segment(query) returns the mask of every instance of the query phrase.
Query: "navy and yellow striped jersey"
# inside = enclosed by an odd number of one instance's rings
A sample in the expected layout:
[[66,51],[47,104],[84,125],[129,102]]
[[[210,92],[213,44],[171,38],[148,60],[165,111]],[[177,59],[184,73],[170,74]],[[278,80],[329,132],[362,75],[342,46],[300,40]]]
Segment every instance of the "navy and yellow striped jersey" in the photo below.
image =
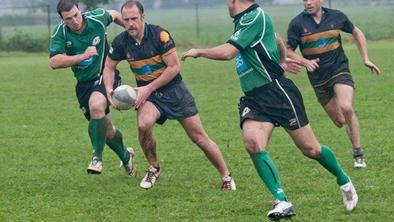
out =
[[[144,36],[140,44],[125,31],[121,33],[113,40],[111,48],[108,55],[112,60],[119,61],[125,60],[129,63],[130,69],[135,75],[137,86],[143,86],[148,84],[159,77],[167,67],[165,63],[162,59],[162,56],[169,54],[176,51],[175,43],[168,31],[158,26],[145,23]],[[167,85],[181,80],[180,73]]]
[[313,86],[317,86],[322,84],[331,78],[331,77],[341,73],[350,73],[349,69],[348,60],[342,47],[341,34],[340,36],[341,31],[352,33],[354,26],[344,13],[338,10],[323,8],[323,14],[321,22],[317,24],[311,15],[305,11],[296,16],[289,25],[288,32],[288,39],[287,44],[294,50],[299,46],[302,55],[307,59],[320,59],[319,68],[312,73],[308,72],[308,76],[310,81]]

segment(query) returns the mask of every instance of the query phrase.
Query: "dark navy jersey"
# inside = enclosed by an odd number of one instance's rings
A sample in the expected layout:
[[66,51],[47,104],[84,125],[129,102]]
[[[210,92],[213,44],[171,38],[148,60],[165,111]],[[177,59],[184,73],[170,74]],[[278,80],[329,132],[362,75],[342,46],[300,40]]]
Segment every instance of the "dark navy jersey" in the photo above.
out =
[[[130,69],[135,75],[137,86],[143,86],[148,84],[159,77],[167,67],[164,61],[162,60],[162,56],[169,54],[176,51],[175,43],[168,31],[158,26],[145,23],[144,36],[140,44],[125,31],[121,33],[113,40],[111,48],[108,55],[113,60],[118,61],[125,60],[129,63]],[[180,73],[167,85],[181,80]]]
[[290,23],[288,29],[288,39],[287,43],[294,51],[299,45],[302,55],[307,59],[314,59],[319,58],[319,68],[312,72],[308,72],[308,76],[312,86],[318,86],[323,84],[333,76],[342,73],[348,73],[350,72],[347,58],[344,52],[342,45],[340,32],[343,31],[349,33],[353,33],[354,26],[344,13],[338,10],[323,8],[323,13],[321,21],[318,25],[311,15],[305,11],[296,16]]

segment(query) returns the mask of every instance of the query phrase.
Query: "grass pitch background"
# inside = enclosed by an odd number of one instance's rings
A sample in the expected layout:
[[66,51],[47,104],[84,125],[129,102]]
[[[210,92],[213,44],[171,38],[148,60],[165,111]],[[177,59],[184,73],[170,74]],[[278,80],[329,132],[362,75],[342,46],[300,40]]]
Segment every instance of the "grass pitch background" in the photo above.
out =
[[[147,165],[137,139],[134,111],[122,112],[112,111],[114,122],[122,130],[126,144],[133,146],[137,153],[138,176],[130,181],[118,167],[118,159],[108,148],[104,151],[104,173],[100,176],[86,175],[86,169],[91,153],[86,121],[80,111],[74,93],[74,79],[70,70],[50,70],[47,54],[14,54],[0,54],[0,221],[193,221],[266,221],[266,213],[271,207],[271,195],[262,184],[243,146],[238,121],[237,103],[241,93],[233,62],[217,62],[201,59],[182,62],[182,76],[195,97],[203,123],[210,136],[220,147],[237,183],[238,191],[231,193],[220,192],[220,180],[216,171],[197,147],[191,143],[177,122],[169,121],[163,126],[156,126],[155,133],[157,138],[160,163],[163,168],[162,175],[153,189],[146,191],[138,187]],[[393,181],[394,155],[393,134],[394,94],[392,90],[394,84],[392,55],[394,41],[369,42],[369,57],[382,68],[383,76],[373,76],[362,64],[355,45],[349,43],[349,35],[343,35],[356,85],[354,104],[361,125],[362,143],[365,150],[368,166],[367,170],[354,170],[352,164],[350,144],[343,129],[337,129],[328,118],[316,100],[305,73],[289,76],[299,87],[303,95],[310,121],[319,140],[332,148],[346,171],[351,176],[360,196],[360,202],[355,212],[349,215],[344,212],[340,193],[333,177],[316,163],[302,156],[283,129],[277,128],[271,139],[268,151],[279,168],[284,189],[296,208],[297,215],[292,221],[393,221],[394,185]],[[223,7],[202,10],[200,16],[201,28],[200,39],[196,39],[194,10],[147,11],[148,22],[161,25],[169,30],[180,47],[188,47],[193,44],[213,45],[225,42],[229,37],[233,25],[227,14],[227,9]],[[392,9],[388,7],[349,6],[340,8],[365,32],[368,39],[383,39],[392,37]],[[272,7],[267,10],[272,16],[279,33],[285,36],[288,21],[302,10],[300,6]],[[22,27],[23,31],[33,36],[46,34],[45,25],[41,27]],[[134,85],[134,81],[126,65],[122,62],[121,70],[124,83]],[[20,29],[13,27],[2,27],[5,39]],[[113,26],[108,30],[111,38],[121,30]]]
[[[127,179],[122,169],[118,169],[118,161],[113,152],[106,148],[104,154],[104,172],[99,176],[85,174],[91,151],[87,131],[87,123],[79,110],[74,93],[74,80],[70,70],[52,71],[48,66],[47,54],[0,54],[0,96],[0,221],[262,221],[266,221],[266,213],[271,207],[271,195],[261,183],[243,146],[238,122],[237,105],[241,93],[238,80],[234,73],[233,62],[216,62],[203,59],[182,61],[182,72],[185,82],[195,96],[203,123],[211,138],[217,142],[237,183],[238,191],[230,193],[220,191],[220,180],[216,171],[196,146],[189,141],[180,125],[174,121],[169,121],[163,126],[156,126],[155,133],[158,143],[158,155],[163,170],[162,175],[153,189],[147,191],[137,187],[148,165],[138,144],[134,111],[121,112],[112,111],[114,122],[122,130],[126,144],[134,147],[137,153],[138,176],[134,179]],[[358,191],[360,198],[358,207],[353,214],[346,214],[343,209],[341,195],[333,177],[315,162],[302,156],[283,129],[277,128],[272,137],[268,150],[279,168],[284,189],[296,208],[297,215],[293,221],[393,221],[393,166],[394,161],[393,130],[394,100],[392,88],[394,82],[392,54],[394,47],[393,41],[370,42],[369,47],[370,58],[379,65],[383,73],[378,77],[372,75],[362,64],[355,45],[345,45],[356,83],[355,108],[360,121],[363,146],[366,154],[368,168],[364,170],[353,170],[350,145],[343,129],[337,129],[330,121],[316,100],[305,73],[290,76],[302,91],[310,121],[319,140],[332,148],[346,171],[351,177]],[[125,63],[120,64],[124,84],[135,84]]]

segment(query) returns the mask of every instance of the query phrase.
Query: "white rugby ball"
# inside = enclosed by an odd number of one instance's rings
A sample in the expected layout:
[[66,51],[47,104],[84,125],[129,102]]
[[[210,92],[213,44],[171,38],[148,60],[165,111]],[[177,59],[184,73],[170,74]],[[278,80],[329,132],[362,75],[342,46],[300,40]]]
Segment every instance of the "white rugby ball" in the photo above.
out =
[[115,89],[113,94],[112,96],[112,100],[118,109],[123,110],[128,110],[134,106],[135,101],[137,97],[137,93],[135,89],[128,85],[121,85]]

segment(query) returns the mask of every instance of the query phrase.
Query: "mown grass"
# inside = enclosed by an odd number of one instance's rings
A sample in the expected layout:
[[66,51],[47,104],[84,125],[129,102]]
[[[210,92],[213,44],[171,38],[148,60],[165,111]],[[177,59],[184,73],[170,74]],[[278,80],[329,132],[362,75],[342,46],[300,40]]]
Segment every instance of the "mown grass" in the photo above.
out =
[[[118,160],[112,152],[106,149],[104,155],[104,173],[99,176],[86,175],[86,169],[91,152],[87,131],[87,123],[80,112],[74,93],[74,80],[70,70],[53,71],[49,68],[46,54],[4,54],[0,54],[0,122],[0,221],[235,221],[266,221],[266,212],[271,208],[271,196],[261,183],[243,146],[238,123],[237,103],[241,92],[232,62],[217,62],[201,59],[182,62],[182,71],[184,80],[196,98],[202,120],[210,136],[218,143],[237,182],[238,190],[232,193],[220,192],[220,178],[202,153],[190,142],[177,122],[171,121],[155,128],[160,162],[163,169],[162,175],[153,189],[146,191],[137,187],[147,166],[137,139],[134,111],[121,112],[113,111],[113,120],[125,135],[125,143],[134,147],[137,153],[137,165],[139,173],[135,179],[128,179],[118,167]],[[392,204],[394,200],[393,174],[394,150],[393,128],[394,102],[392,88],[394,81],[391,71],[394,67],[390,59],[394,46],[392,41],[370,42],[369,51],[371,59],[379,65],[383,72],[380,77],[373,76],[362,64],[355,45],[346,45],[357,89],[354,103],[361,125],[362,140],[369,168],[362,170],[356,170],[352,168],[351,147],[343,129],[336,129],[317,102],[305,74],[290,75],[302,91],[311,124],[320,141],[331,146],[343,167],[352,178],[360,197],[358,208],[351,214],[345,214],[341,197],[334,178],[313,161],[303,157],[282,129],[275,129],[268,150],[280,169],[284,189],[296,208],[297,214],[293,221],[393,221]],[[134,85],[134,80],[123,62],[121,67],[124,83]]]

